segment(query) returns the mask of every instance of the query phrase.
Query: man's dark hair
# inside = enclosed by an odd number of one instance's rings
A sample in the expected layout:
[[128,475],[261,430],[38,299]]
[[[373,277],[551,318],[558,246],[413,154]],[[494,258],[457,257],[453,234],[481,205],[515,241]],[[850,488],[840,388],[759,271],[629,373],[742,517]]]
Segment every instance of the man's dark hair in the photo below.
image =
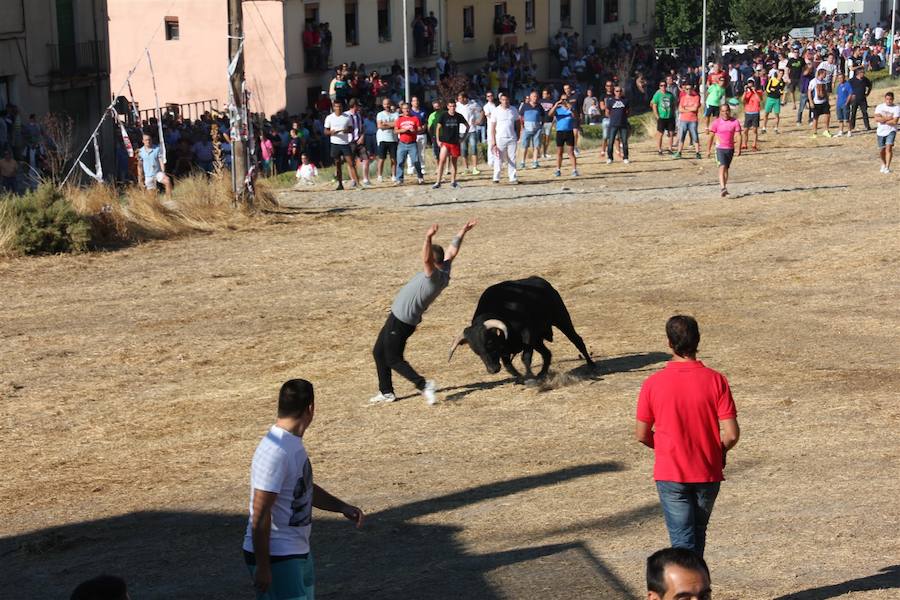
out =
[[669,565],[675,565],[684,569],[705,573],[708,580],[710,579],[710,572],[704,559],[690,550],[683,548],[666,548],[653,553],[647,560],[646,573],[647,589],[658,594],[662,597],[667,592],[664,576],[665,568]]
[[283,418],[298,417],[304,413],[314,401],[314,396],[313,385],[308,381],[301,379],[293,379],[284,383],[280,389],[278,403],[278,417]]
[[126,600],[127,596],[127,586],[124,580],[119,577],[110,575],[101,575],[78,585],[70,597],[71,600]]
[[445,253],[442,246],[433,243],[431,247],[432,251],[432,255],[436,264],[441,264],[444,260]]
[[668,320],[666,324],[666,334],[674,352],[679,356],[690,356],[696,354],[700,339],[700,334],[697,321],[692,317],[684,315],[675,315]]

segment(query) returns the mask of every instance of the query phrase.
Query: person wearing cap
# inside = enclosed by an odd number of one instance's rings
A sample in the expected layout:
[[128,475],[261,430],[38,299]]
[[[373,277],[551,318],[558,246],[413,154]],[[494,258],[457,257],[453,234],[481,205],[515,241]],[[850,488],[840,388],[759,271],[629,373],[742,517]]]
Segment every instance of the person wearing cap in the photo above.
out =
[[709,130],[713,135],[709,136],[707,152],[708,157],[712,156],[711,152],[713,141],[717,139],[716,150],[716,158],[719,169],[719,180],[721,188],[721,196],[725,197],[729,195],[727,187],[730,165],[735,155],[740,156],[741,151],[739,146],[735,150],[735,135],[739,135],[742,130],[740,123],[733,117],[733,111],[739,103],[736,98],[732,98],[726,103],[722,105],[722,115],[713,122]]
[[785,85],[783,78],[785,73],[783,69],[779,69],[774,76],[767,81],[766,88],[765,115],[763,123],[762,132],[766,134],[769,117],[771,113],[775,113],[775,133],[779,134],[780,118],[780,111]]

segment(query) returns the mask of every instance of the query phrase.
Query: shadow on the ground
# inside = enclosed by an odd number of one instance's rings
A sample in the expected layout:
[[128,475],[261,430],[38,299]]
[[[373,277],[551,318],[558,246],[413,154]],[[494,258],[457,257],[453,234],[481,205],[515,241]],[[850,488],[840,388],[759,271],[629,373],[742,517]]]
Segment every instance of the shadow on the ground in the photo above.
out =
[[850,580],[840,583],[805,590],[781,596],[773,600],[827,600],[855,592],[859,592],[894,589],[900,588],[900,564],[882,568],[877,574]]
[[[634,596],[633,591],[580,541],[539,545],[530,540],[508,544],[508,549],[484,554],[472,553],[458,537],[467,511],[502,510],[499,506],[474,507],[530,490],[623,470],[618,462],[599,462],[491,483],[440,496],[409,502],[369,515],[364,529],[356,530],[347,521],[317,517],[312,536],[317,572],[318,598],[414,598],[424,600],[450,598],[500,599],[498,580],[523,589],[552,585],[574,576],[579,587],[588,586],[598,591],[598,597]],[[250,581],[240,551],[247,515],[163,511],[135,513],[58,527],[0,539],[0,557],[4,564],[1,588],[21,598],[64,598],[81,581],[101,573],[115,573],[127,579],[133,598],[150,599],[176,598],[209,599],[252,597]],[[606,524],[609,529],[625,527],[635,520],[635,514],[625,513],[620,521],[614,514]],[[451,519],[422,522],[423,517],[455,511]],[[508,523],[509,533],[519,532],[523,523]]]
[[838,184],[833,185],[803,186],[779,188],[754,191],[731,195],[731,199],[738,199],[752,196],[761,195],[781,193],[812,191],[822,190],[845,189],[850,185]]

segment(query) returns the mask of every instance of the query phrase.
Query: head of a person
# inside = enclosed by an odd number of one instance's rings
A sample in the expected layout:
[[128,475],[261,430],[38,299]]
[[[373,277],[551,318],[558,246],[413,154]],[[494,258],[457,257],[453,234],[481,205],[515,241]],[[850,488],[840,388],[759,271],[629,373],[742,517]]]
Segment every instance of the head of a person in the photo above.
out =
[[548,88],[544,88],[542,91],[542,98],[546,99],[550,99],[552,95],[551,96],[551,92]]
[[436,244],[432,244],[431,249],[433,260],[435,264],[438,268],[442,268],[444,261],[445,254],[444,250],[442,246]]
[[485,93],[486,102],[494,102],[494,97],[495,99],[494,93],[490,91],[489,91]]
[[690,550],[682,548],[667,548],[656,552],[646,559],[647,600],[712,600],[710,572],[704,559]]
[[151,148],[153,144],[153,138],[148,134],[143,134],[142,139],[143,146],[147,148]]
[[391,112],[391,102],[390,98],[386,97],[383,97],[381,103],[382,109],[387,112]]
[[451,99],[447,101],[446,106],[447,112],[451,115],[455,114],[456,110],[456,101]]
[[856,78],[861,79],[864,77],[864,72],[862,68],[857,68],[854,74]]
[[563,90],[567,95],[571,95],[572,91],[572,89],[571,84],[567,83],[563,85]]
[[663,81],[659,83],[659,88],[661,92],[666,92],[668,87],[668,85],[666,81]]
[[686,82],[681,85],[682,89],[685,93],[689,95],[693,93],[693,87],[691,83],[690,82]]
[[617,99],[618,98],[622,97],[623,89],[619,86],[615,86],[613,90],[614,95]]
[[505,108],[509,107],[510,100],[509,96],[505,93],[500,91],[499,96],[500,105],[504,107]]
[[304,164],[309,164],[309,157],[306,153],[302,153],[304,154],[301,154],[301,163]]
[[826,74],[826,70],[824,69],[818,69],[816,73],[817,77],[818,78],[823,80]]
[[333,103],[333,111],[335,115],[341,115],[343,111],[343,102],[339,100],[335,100]]
[[538,92],[536,90],[532,90],[529,95],[529,100],[530,104],[534,105],[537,104],[538,100],[539,100],[538,96]]
[[611,94],[613,93],[614,86],[613,82],[609,80],[605,82],[604,86],[606,93]]
[[304,421],[308,424],[312,421],[314,414],[314,391],[313,386],[310,382],[303,379],[293,379],[285,382],[281,387],[279,393],[277,415],[279,419],[290,419],[298,421]]
[[468,102],[468,96],[466,92],[460,92],[457,96],[457,103],[463,105],[467,104]]
[[440,100],[436,99],[432,101],[432,109],[436,111],[441,109],[442,105]]
[[405,116],[409,115],[410,109],[410,105],[406,102],[401,102],[399,106],[401,114]]
[[2,159],[8,161],[12,158],[11,150],[7,149],[3,151],[2,155]]
[[727,120],[732,118],[733,114],[733,109],[730,103],[726,102],[721,105],[721,114],[723,118]]
[[102,575],[84,582],[77,586],[71,595],[70,600],[129,600],[126,582],[119,577],[110,575]]
[[778,72],[778,77],[779,79],[784,78],[785,74],[785,70],[783,69],[779,69]]
[[843,83],[846,79],[844,74],[842,73],[838,73],[837,76],[837,80],[839,83]]
[[348,109],[349,111],[356,112],[358,108],[358,103],[356,98],[351,98],[348,102]]
[[885,93],[884,97],[885,103],[889,106],[893,106],[894,102],[894,93],[890,91]]
[[412,109],[418,109],[420,102],[419,98],[416,96],[412,96],[410,100],[411,104]]
[[669,346],[677,356],[686,358],[695,356],[700,342],[700,335],[698,323],[693,317],[685,315],[675,315],[668,319],[666,326],[666,333],[668,340]]

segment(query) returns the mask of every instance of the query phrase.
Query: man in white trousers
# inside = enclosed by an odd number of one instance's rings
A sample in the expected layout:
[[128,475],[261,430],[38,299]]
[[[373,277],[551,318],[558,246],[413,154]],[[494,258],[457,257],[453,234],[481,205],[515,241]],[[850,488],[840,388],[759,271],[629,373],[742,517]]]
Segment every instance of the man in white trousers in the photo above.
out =
[[518,184],[516,168],[517,144],[519,136],[520,121],[518,112],[515,107],[510,106],[510,99],[506,93],[500,91],[499,98],[500,104],[493,111],[489,125],[492,141],[491,152],[494,156],[493,167],[493,183],[499,183],[500,174],[503,164],[507,165],[508,178],[511,184]]
[[491,91],[487,91],[485,95],[485,102],[482,108],[482,112],[484,116],[484,122],[486,126],[487,146],[488,150],[487,155],[487,162],[489,166],[493,166],[495,157],[491,151],[493,141],[490,124],[493,112],[497,108],[497,104],[495,102],[495,94]]

